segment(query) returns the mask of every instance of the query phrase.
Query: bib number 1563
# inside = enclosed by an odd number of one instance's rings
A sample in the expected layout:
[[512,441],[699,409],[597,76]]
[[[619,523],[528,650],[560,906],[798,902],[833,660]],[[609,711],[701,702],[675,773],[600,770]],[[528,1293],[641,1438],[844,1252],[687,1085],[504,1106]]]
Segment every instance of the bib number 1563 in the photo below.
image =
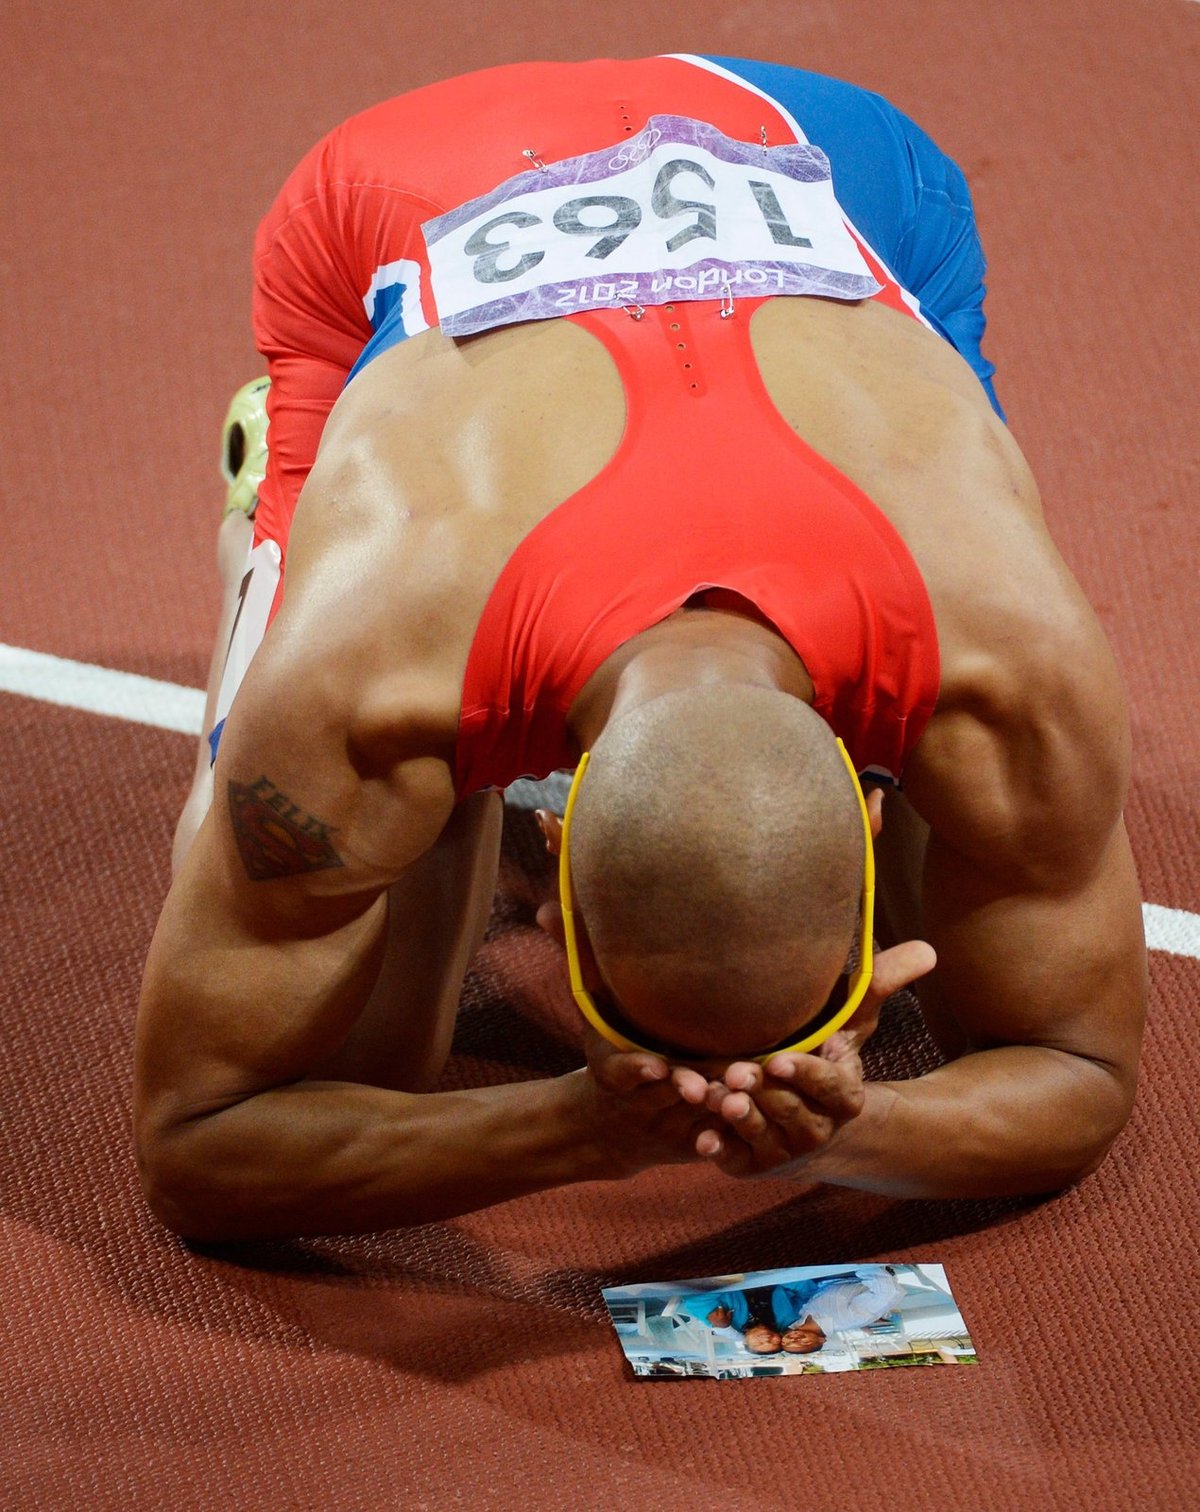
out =
[[[649,213],[663,223],[663,249],[673,255],[693,240],[718,242],[718,207],[714,200],[681,197],[675,190],[680,179],[690,176],[710,191],[716,189],[716,180],[702,163],[681,156],[664,163],[654,178],[649,197]],[[602,262],[609,257],[644,223],[644,209],[637,199],[625,194],[590,194],[573,197],[555,207],[549,220],[558,233],[590,240],[582,255]],[[479,284],[496,284],[518,279],[545,260],[546,252],[543,248],[513,255],[512,241],[503,237],[504,228],[527,230],[545,223],[539,215],[514,207],[490,218],[471,233],[462,249],[472,260],[471,274]],[[745,182],[774,246],[811,249],[813,241],[793,229],[770,182],[750,178]],[[676,230],[669,227],[683,216],[688,218]]]
[[709,124],[663,115],[621,145],[520,173],[491,192],[425,224],[432,286],[440,323],[448,335],[463,335],[519,320],[550,318],[569,308],[594,308],[605,301],[598,294],[578,294],[584,282],[636,290],[633,298],[652,303],[679,278],[735,279],[755,269],[779,291],[859,298],[877,290],[834,195],[828,159],[816,146],[792,143],[769,149],[729,138]]

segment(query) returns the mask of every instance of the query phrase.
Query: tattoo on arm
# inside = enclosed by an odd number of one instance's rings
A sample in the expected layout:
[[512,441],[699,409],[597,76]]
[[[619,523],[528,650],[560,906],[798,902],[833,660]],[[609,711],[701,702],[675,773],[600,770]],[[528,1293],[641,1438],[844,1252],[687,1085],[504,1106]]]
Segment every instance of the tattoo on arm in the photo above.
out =
[[251,784],[228,781],[228,796],[232,829],[243,865],[250,880],[270,880],[344,866],[344,862],[335,850],[330,838],[336,829],[303,810],[282,792],[264,775]]

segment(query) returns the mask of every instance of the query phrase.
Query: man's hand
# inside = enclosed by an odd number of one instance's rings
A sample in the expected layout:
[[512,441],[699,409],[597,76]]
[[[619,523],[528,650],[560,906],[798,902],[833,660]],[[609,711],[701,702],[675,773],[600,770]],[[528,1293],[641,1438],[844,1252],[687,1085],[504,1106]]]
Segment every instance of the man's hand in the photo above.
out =
[[717,1139],[722,1117],[709,1111],[708,1102],[713,1086],[703,1074],[689,1067],[671,1066],[660,1056],[646,1052],[620,1052],[589,1027],[584,1033],[588,1067],[579,1075],[581,1093],[587,1100],[587,1118],[615,1176],[627,1176],[653,1165],[681,1163],[697,1160],[705,1153],[699,1145],[705,1134]]
[[828,1144],[840,1128],[861,1112],[865,1098],[861,1062],[852,1038],[838,1033],[813,1054],[776,1057],[769,1074],[758,1064],[739,1062],[730,1067],[723,1082],[711,1083],[706,1104],[725,1123],[724,1131],[709,1128],[698,1133],[695,1150],[729,1175],[785,1174],[784,1169]]
[[876,1028],[884,1000],[930,971],[937,960],[931,947],[923,941],[908,941],[876,957],[870,989],[852,1019],[812,1054],[778,1053],[764,1067],[754,1062],[732,1062],[719,1082],[709,1083],[705,1106],[725,1123],[724,1132],[710,1127],[698,1133],[695,1150],[729,1175],[792,1174],[786,1170],[827,1145],[844,1125],[861,1113],[865,1099],[860,1049]]

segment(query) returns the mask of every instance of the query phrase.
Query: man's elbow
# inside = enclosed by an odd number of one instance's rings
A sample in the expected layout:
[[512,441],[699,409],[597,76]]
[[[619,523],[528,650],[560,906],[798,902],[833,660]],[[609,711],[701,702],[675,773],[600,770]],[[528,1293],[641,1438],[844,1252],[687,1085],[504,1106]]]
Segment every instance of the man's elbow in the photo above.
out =
[[1063,1159],[1061,1174],[1054,1184],[1059,1189],[1074,1186],[1094,1173],[1104,1162],[1131,1117],[1135,1095],[1135,1077],[1121,1075],[1113,1068],[1090,1064],[1081,1079],[1079,1104],[1064,1117],[1061,1151]]
[[974,1130],[979,1161],[971,1163],[973,1174],[986,1170],[983,1181],[968,1180],[961,1189],[944,1188],[943,1195],[960,1197],[1047,1196],[1071,1189],[1101,1167],[1131,1117],[1134,1098],[1133,1076],[1125,1077],[1119,1068],[1055,1049],[1046,1053],[1043,1080],[1029,1083],[1016,1103],[977,1109],[981,1119]]
[[212,1243],[232,1240],[238,1237],[219,1226],[214,1226],[198,1204],[191,1200],[189,1193],[177,1186],[149,1177],[144,1170],[141,1174],[143,1195],[152,1214],[167,1229],[181,1239],[195,1243]]
[[1065,1185],[1074,1185],[1091,1175],[1104,1163],[1121,1133],[1127,1124],[1132,1111],[1132,1098],[1129,1104],[1105,1122],[1094,1134],[1087,1148],[1082,1152],[1077,1168]]
[[135,1145],[138,1173],[145,1201],[157,1220],[180,1238],[197,1243],[235,1242],[256,1237],[239,1218],[239,1205],[228,1180],[220,1180],[200,1147],[200,1142],[181,1129],[166,1131],[135,1129]]

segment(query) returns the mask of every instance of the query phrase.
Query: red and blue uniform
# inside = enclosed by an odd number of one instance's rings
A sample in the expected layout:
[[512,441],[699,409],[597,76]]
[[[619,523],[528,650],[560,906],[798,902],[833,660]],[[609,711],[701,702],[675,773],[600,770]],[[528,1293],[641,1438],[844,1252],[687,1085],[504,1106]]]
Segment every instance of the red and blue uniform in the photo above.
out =
[[421,225],[525,168],[527,148],[548,161],[605,148],[655,114],[691,115],[743,140],[810,140],[830,156],[836,195],[885,287],[876,298],[917,315],[952,343],[975,370],[994,404],[991,365],[981,356],[985,267],[964,175],[917,126],[879,96],[810,72],[738,59],[669,56],[646,59],[508,65],[436,83],[372,107],[334,129],[296,166],[258,230],[255,252],[254,330],[259,349],[271,364],[270,456],[257,516],[258,535],[286,543],[287,527],[330,409],[350,375],[388,346],[436,323]]
[[[920,576],[899,537],[871,502],[783,426],[756,378],[745,319],[699,327],[713,300],[676,305],[690,323],[705,382],[659,383],[670,362],[657,309],[633,332],[620,310],[564,316],[587,325],[612,351],[625,386],[630,420],[618,456],[591,485],[559,506],[518,547],[483,611],[468,664],[456,776],[460,794],[569,763],[564,711],[590,672],[618,644],[687,602],[732,601],[780,630],[801,656],[815,684],[818,709],[843,739],[859,767],[898,775],[937,698],[937,636]],[[271,370],[269,460],[256,514],[256,538],[286,547],[288,526],[330,410],[346,383],[381,351],[438,323],[423,226],[536,165],[602,151],[640,131],[651,116],[686,116],[741,142],[811,143],[827,155],[837,203],[885,302],[953,344],[975,372],[997,414],[991,366],[982,355],[984,264],[964,175],[917,126],[877,95],[803,70],[734,59],[684,56],[505,66],[434,84],[362,112],[332,132],[300,162],[260,227],[255,248],[254,334]],[[646,531],[688,544],[665,579],[650,570],[663,553],[646,543]],[[587,564],[570,593],[560,571],[548,596],[542,583],[582,552]]]

